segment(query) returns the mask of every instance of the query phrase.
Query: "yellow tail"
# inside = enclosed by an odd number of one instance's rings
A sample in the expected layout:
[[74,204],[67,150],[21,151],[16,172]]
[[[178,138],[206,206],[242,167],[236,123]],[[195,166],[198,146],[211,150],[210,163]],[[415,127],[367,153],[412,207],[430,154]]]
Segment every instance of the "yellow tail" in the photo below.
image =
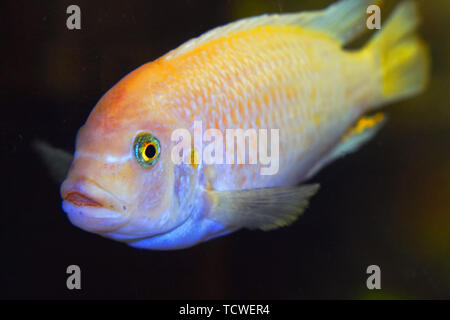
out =
[[379,69],[381,66],[381,79],[382,83],[381,94],[379,104],[390,102],[418,94],[427,86],[430,63],[430,60],[427,47],[419,38],[415,32],[417,26],[419,22],[416,6],[414,2],[407,1],[400,4],[394,11],[391,17],[369,43],[367,48],[374,56]]

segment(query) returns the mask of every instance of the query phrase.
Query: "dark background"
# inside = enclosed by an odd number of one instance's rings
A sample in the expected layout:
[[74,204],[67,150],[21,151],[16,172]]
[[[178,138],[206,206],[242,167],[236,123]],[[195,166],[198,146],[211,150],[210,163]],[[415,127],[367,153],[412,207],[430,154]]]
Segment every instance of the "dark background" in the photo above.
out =
[[[63,212],[57,184],[52,181],[42,161],[32,150],[30,144],[36,138],[72,152],[76,133],[101,95],[131,70],[160,56],[185,41],[214,27],[239,18],[269,12],[280,12],[322,8],[331,1],[259,1],[255,0],[217,1],[46,1],[2,1],[1,114],[1,132],[2,176],[0,238],[0,298],[132,298],[156,299],[187,298],[261,298],[284,299],[315,298],[450,298],[450,44],[450,1],[420,1],[423,22],[421,33],[432,49],[433,67],[429,89],[418,97],[388,106],[389,122],[376,138],[358,152],[334,163],[313,179],[323,185],[303,217],[292,226],[270,232],[242,231],[185,250],[160,252],[139,250],[80,230],[71,225]],[[382,290],[373,292],[366,289],[366,267],[372,264],[380,265],[382,274]],[[82,272],[82,291],[66,289],[66,267],[72,264],[80,265]],[[70,31],[66,29],[66,8],[72,4],[80,5],[82,30]],[[397,1],[389,1],[382,9],[382,20]]]

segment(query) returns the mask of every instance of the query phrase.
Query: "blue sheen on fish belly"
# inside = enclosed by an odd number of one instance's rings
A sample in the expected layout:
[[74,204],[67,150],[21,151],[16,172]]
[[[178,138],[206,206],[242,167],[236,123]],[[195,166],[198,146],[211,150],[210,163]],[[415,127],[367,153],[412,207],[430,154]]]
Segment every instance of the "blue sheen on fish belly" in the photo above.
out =
[[234,230],[227,229],[221,224],[211,219],[200,218],[196,219],[190,218],[182,225],[167,233],[128,243],[130,246],[143,249],[164,250],[180,249],[187,248],[202,242],[210,240],[214,238],[226,235],[234,231]]

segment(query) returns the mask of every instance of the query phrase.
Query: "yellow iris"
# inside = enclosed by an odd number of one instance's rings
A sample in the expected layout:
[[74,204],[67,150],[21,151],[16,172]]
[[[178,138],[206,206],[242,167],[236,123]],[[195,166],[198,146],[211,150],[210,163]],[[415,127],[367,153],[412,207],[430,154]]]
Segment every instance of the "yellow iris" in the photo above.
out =
[[156,163],[160,153],[160,144],[158,140],[152,134],[148,133],[140,133],[135,139],[134,146],[135,156],[139,164],[144,167],[149,167]]
[[152,142],[144,144],[140,149],[141,149],[142,156],[145,161],[153,161],[156,157],[157,153],[156,152],[157,147],[156,143]]

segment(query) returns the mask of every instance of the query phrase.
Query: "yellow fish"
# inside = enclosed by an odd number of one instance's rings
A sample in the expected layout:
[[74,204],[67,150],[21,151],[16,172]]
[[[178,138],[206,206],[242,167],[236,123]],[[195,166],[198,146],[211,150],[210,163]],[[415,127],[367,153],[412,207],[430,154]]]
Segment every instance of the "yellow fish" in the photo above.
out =
[[[318,189],[318,184],[301,184],[329,162],[356,149],[371,138],[383,122],[383,114],[365,115],[387,103],[419,94],[426,86],[429,64],[427,48],[415,34],[418,18],[414,2],[405,2],[400,4],[375,36],[361,50],[345,50],[344,46],[366,29],[366,9],[372,1],[344,0],[336,3],[321,11],[264,15],[245,19],[217,28],[189,41],[158,59],[142,66],[126,76],[102,97],[79,132],[73,161],[61,189],[64,210],[73,224],[85,230],[141,248],[162,250],[185,248],[243,228],[267,230],[290,224],[304,211],[310,198]],[[229,129],[277,130],[278,136],[272,136],[267,152],[280,155],[270,175],[261,171],[274,163],[207,163],[200,161],[205,151],[194,147],[191,151],[176,149],[180,142],[173,139],[174,132],[182,128],[194,133],[211,128],[222,133]],[[194,163],[174,161],[174,150],[183,151],[179,154],[194,159]],[[249,148],[262,141],[250,140]],[[227,142],[224,153],[231,152]],[[262,159],[261,148],[257,159]]]

